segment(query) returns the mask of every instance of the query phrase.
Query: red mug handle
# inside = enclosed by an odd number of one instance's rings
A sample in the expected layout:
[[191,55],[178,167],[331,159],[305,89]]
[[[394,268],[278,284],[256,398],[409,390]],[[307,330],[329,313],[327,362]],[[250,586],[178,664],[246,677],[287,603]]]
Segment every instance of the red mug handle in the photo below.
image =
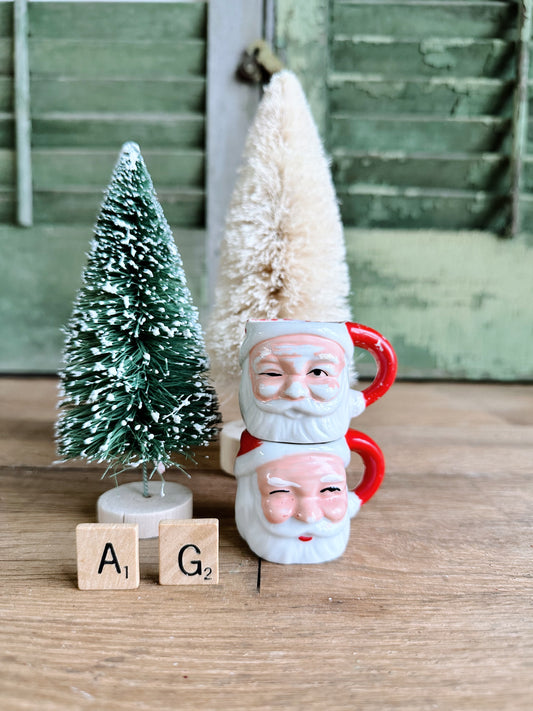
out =
[[346,325],[354,346],[369,351],[375,359],[377,366],[377,373],[372,383],[362,393],[367,407],[383,396],[392,385],[395,379],[397,371],[397,358],[391,344],[377,331],[361,324],[351,322],[347,322]]
[[376,492],[379,488],[383,480],[385,472],[385,462],[383,453],[375,441],[363,433],[353,429],[348,429],[346,436],[346,441],[350,450],[356,453],[362,458],[364,465],[364,472],[361,480],[354,490],[355,495],[360,499],[362,504],[366,503]]

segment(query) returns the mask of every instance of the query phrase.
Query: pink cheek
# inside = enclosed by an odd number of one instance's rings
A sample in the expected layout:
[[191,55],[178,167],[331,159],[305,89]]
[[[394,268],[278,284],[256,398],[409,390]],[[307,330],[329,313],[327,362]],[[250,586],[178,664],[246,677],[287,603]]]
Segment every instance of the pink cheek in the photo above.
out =
[[267,497],[262,503],[262,509],[266,519],[271,523],[276,524],[281,523],[288,519],[292,516],[293,508],[293,502],[281,501],[279,503]]
[[258,399],[267,400],[277,397],[281,389],[281,383],[272,384],[268,383],[259,383],[257,389],[258,396],[257,394]]
[[332,521],[339,521],[345,516],[347,509],[347,499],[341,499],[339,500],[333,500],[329,502],[324,502],[322,506],[323,512],[326,517]]
[[312,395],[315,400],[326,401],[326,402],[332,400],[337,395],[339,388],[338,382],[331,379],[328,383],[308,382],[309,389]]
[[252,387],[253,393],[256,399],[262,401],[267,401],[275,398],[279,396],[279,392],[281,391],[283,378],[270,379],[265,382],[261,377],[255,377],[252,382]]

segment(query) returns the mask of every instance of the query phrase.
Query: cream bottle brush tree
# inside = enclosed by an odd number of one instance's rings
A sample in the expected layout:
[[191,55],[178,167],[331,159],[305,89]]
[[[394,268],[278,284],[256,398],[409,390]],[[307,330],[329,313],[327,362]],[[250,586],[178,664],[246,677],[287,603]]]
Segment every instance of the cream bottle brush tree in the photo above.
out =
[[212,366],[211,373],[223,401],[237,391],[240,374],[238,353],[247,319],[278,318],[320,321],[345,321],[350,319],[349,296],[350,288],[342,225],[328,160],[299,80],[291,71],[285,70],[275,74],[266,88],[248,135],[241,167],[228,212],[221,254],[215,302],[207,332],[207,344]]
[[143,472],[143,494],[148,497],[148,480],[157,471],[162,478],[166,467],[174,465],[174,452],[189,458],[196,447],[205,445],[216,437],[219,417],[216,394],[206,377],[208,361],[197,311],[188,288],[180,256],[137,144],[128,142],[123,147],[111,179],[97,222],[91,249],[71,317],[65,330],[64,364],[60,374],[61,401],[56,430],[59,454],[65,459],[80,458],[109,464],[106,473],[116,474],[127,467],[141,467]]

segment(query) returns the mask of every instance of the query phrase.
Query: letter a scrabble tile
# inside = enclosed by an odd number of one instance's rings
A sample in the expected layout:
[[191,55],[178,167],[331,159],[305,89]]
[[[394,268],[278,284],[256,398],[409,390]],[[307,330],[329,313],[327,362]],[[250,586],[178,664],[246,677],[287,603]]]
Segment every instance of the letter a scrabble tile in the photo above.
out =
[[160,522],[159,529],[159,581],[161,585],[218,584],[219,523],[217,519],[189,519],[187,520],[165,520]]
[[138,524],[112,523],[95,523],[91,524],[79,524],[76,529],[77,560],[78,572],[78,587],[82,590],[134,589],[138,587],[140,582],[139,563],[139,549]]

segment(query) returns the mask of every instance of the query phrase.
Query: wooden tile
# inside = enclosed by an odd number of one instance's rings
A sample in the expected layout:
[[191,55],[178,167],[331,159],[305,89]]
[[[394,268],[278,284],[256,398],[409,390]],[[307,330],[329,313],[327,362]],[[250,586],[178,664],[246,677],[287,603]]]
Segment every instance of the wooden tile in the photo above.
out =
[[161,521],[159,529],[159,581],[161,585],[218,584],[218,574],[219,526],[218,519],[190,519],[188,520]]
[[79,524],[76,529],[77,558],[78,572],[78,587],[84,590],[133,589],[138,587],[140,579],[139,566],[139,547],[138,524],[114,523],[94,523],[90,524]]

